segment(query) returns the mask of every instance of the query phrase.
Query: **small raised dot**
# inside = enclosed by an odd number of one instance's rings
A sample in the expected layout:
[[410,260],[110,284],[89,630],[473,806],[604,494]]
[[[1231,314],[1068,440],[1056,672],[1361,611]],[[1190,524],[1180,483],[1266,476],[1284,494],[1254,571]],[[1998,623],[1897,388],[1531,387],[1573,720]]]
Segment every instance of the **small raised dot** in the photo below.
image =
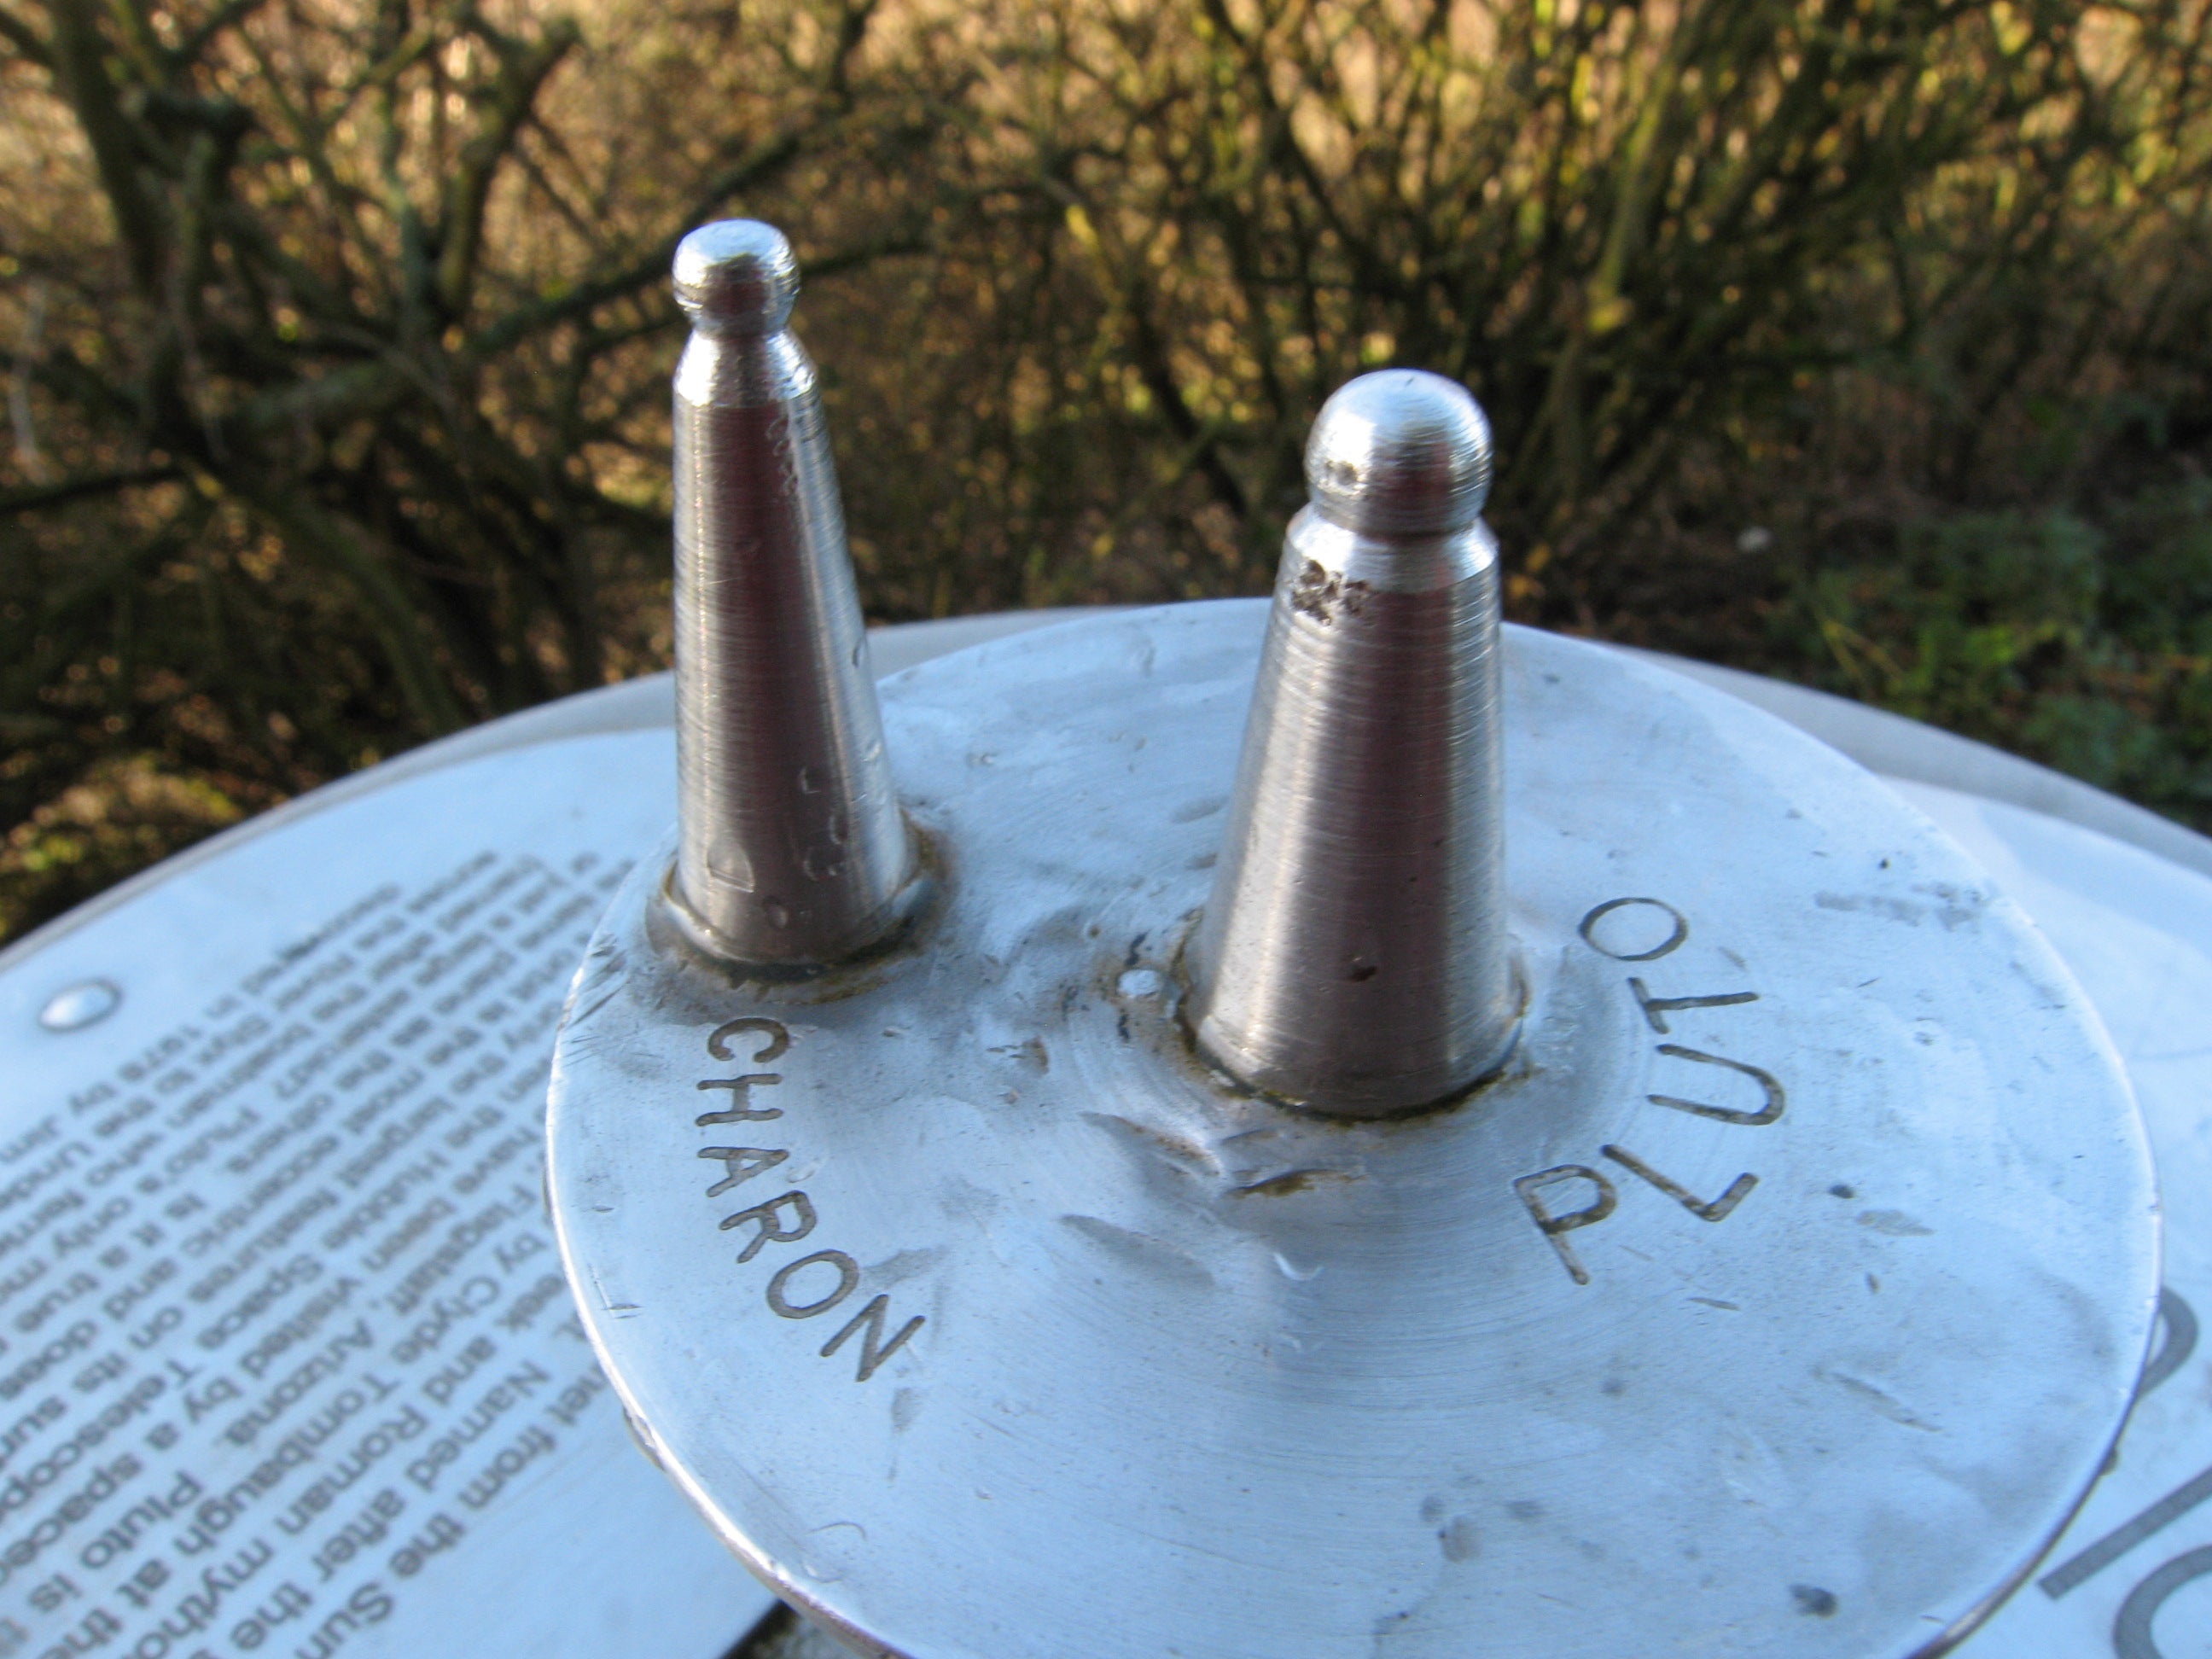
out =
[[119,1006],[123,996],[119,988],[102,978],[79,982],[53,994],[37,1015],[39,1025],[50,1031],[64,1033],[82,1029],[106,1018]]

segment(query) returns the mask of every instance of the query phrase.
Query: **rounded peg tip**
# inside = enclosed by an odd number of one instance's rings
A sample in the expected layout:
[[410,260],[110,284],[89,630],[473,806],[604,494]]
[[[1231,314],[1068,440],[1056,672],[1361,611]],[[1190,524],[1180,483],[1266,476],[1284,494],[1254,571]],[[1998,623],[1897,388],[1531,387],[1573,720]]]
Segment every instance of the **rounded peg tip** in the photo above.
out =
[[1492,479],[1491,433],[1486,417],[1472,396],[1457,383],[1423,370],[1392,369],[1367,374],[1340,388],[1325,404],[1310,432],[1304,465],[1313,501],[1327,516],[1355,531],[1372,536],[1435,536],[1464,530],[1477,521]]
[[679,305],[702,327],[742,333],[771,333],[784,327],[799,289],[797,262],[787,238],[774,227],[755,220],[727,220],[708,223],[689,234],[679,245],[673,261],[673,287]]

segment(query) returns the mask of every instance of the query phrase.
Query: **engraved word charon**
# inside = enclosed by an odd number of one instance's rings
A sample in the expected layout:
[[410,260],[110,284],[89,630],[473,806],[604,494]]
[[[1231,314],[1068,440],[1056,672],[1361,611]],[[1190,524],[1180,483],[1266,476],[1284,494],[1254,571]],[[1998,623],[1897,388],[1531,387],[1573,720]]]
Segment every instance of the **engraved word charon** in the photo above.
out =
[[[822,1249],[780,1262],[765,1285],[767,1307],[780,1318],[797,1321],[817,1318],[842,1307],[861,1285],[864,1273],[854,1257],[841,1249]],[[718,1225],[722,1231],[753,1230],[735,1259],[739,1265],[750,1263],[768,1247],[794,1244],[812,1236],[820,1218],[806,1190],[793,1188],[723,1217]],[[819,1357],[828,1359],[859,1334],[855,1382],[865,1382],[927,1323],[926,1316],[912,1316],[885,1338],[892,1319],[889,1293],[878,1291],[820,1347]],[[695,1085],[701,1091],[726,1091],[729,1105],[695,1117],[701,1129],[781,1119],[782,1108],[754,1104],[752,1091],[782,1084],[781,1073],[750,1072],[739,1076],[702,1079]],[[747,1016],[726,1021],[709,1034],[705,1045],[710,1057],[724,1062],[737,1060],[731,1043],[744,1036],[763,1039],[747,1063],[763,1066],[781,1058],[793,1046],[788,1028],[771,1018]],[[724,1174],[706,1188],[706,1197],[717,1199],[789,1160],[788,1148],[720,1145],[699,1148],[696,1157],[721,1164]]]

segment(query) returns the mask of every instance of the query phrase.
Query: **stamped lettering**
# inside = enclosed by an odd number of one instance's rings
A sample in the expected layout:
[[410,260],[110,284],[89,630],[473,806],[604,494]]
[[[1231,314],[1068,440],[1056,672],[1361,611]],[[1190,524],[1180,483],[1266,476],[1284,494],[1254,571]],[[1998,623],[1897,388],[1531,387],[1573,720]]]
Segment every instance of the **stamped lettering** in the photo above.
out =
[[2168,1380],[2194,1353],[2199,1337],[2199,1325],[2191,1304],[2179,1293],[2169,1287],[2162,1290],[2156,1316],[2161,1340],[2155,1353],[2146,1367],[2138,1390],[2138,1396],[2150,1393]]
[[[805,1192],[795,1189],[770,1199],[759,1205],[725,1218],[719,1224],[724,1231],[751,1224],[759,1230],[736,1258],[740,1264],[751,1261],[768,1243],[794,1242],[812,1233],[818,1218]],[[789,1210],[788,1224],[781,1213]]]
[[[2212,1498],[2212,1468],[2207,1468],[2038,1580],[2039,1588],[2053,1601],[2063,1597],[2156,1534]],[[2163,1334],[2158,1350],[2146,1367],[2137,1398],[2148,1395],[2172,1377],[2193,1354],[2198,1339],[2198,1322],[2190,1303],[2169,1287],[2161,1291],[2158,1320]],[[2143,1638],[2148,1641],[2148,1620],[2146,1617]]]
[[1683,997],[1654,997],[1641,979],[1632,976],[1626,981],[1652,1030],[1662,1036],[1670,1035],[1665,1015],[1686,1010],[1738,1006],[1759,1000],[1759,993],[1748,991]]
[[756,1073],[732,1079],[702,1079],[695,1085],[699,1091],[726,1090],[732,1093],[732,1104],[723,1110],[700,1115],[694,1121],[697,1127],[705,1127],[740,1121],[773,1121],[783,1115],[781,1108],[756,1108],[750,1104],[751,1089],[778,1085],[783,1080],[777,1073]]
[[1718,1198],[1709,1201],[1698,1200],[1693,1194],[1622,1147],[1608,1144],[1601,1148],[1601,1155],[1631,1170],[1660,1191],[1676,1200],[1694,1215],[1711,1224],[1723,1220],[1758,1184],[1756,1176],[1747,1173],[1738,1176]]
[[[781,1317],[796,1320],[815,1317],[831,1310],[849,1297],[859,1283],[860,1275],[858,1265],[849,1255],[837,1250],[821,1250],[784,1265],[769,1281],[766,1297],[770,1309]],[[837,1282],[828,1292],[810,1301],[793,1301],[789,1288],[793,1279],[817,1265],[834,1268]]]
[[821,1358],[832,1357],[855,1332],[864,1332],[855,1381],[865,1382],[889,1356],[902,1346],[926,1322],[921,1316],[911,1316],[887,1343],[881,1340],[889,1304],[889,1296],[879,1293],[820,1350]]
[[698,1156],[703,1159],[721,1161],[725,1168],[724,1177],[706,1189],[706,1196],[714,1197],[787,1160],[788,1153],[783,1150],[746,1146],[718,1146],[700,1149]]
[[1630,896],[1613,899],[1595,906],[1584,915],[1577,929],[1583,939],[1601,954],[1623,962],[1647,962],[1664,957],[1681,947],[1691,935],[1687,920],[1672,906],[1655,898]]
[[[1562,1164],[1515,1181],[1516,1194],[1577,1285],[1589,1285],[1591,1278],[1566,1234],[1605,1220],[1616,1208],[1618,1194],[1607,1178],[1584,1164]],[[1665,901],[1648,896],[1621,896],[1593,906],[1578,923],[1577,933],[1595,952],[1618,962],[1646,963],[1667,957],[1683,948],[1692,935],[1686,915]],[[1655,1045],[1657,1056],[1712,1067],[1748,1080],[1757,1087],[1757,1104],[1720,1104],[1657,1091],[1645,1096],[1650,1103],[1731,1126],[1765,1127],[1778,1121],[1786,1108],[1786,1090],[1774,1074],[1752,1064],[1668,1042]],[[1632,1173],[1705,1222],[1717,1224],[1733,1213],[1759,1184],[1755,1174],[1740,1173],[1717,1197],[1705,1200],[1624,1146],[1605,1144],[1598,1155]],[[1641,976],[1629,976],[1625,985],[1646,1026],[1658,1037],[1672,1036],[1669,1017],[1688,1012],[1748,1006],[1762,1000],[1759,991],[1747,989],[1672,995],[1656,994]],[[1544,1195],[1547,1190],[1569,1182],[1587,1183],[1594,1195],[1579,1209],[1556,1211]]]
[[[845,1303],[860,1289],[864,1272],[850,1253],[827,1248],[780,1264],[763,1292],[769,1310],[781,1319],[802,1320],[821,1316]],[[811,1195],[794,1188],[720,1218],[719,1230],[751,1231],[735,1259],[739,1266],[750,1263],[769,1247],[795,1243],[813,1235],[822,1218]],[[885,1340],[891,1321],[890,1295],[878,1292],[819,1349],[819,1358],[830,1358],[859,1336],[855,1382],[865,1383],[927,1322],[925,1316],[911,1316]],[[706,1039],[707,1052],[718,1061],[747,1059],[757,1066],[772,1063],[788,1052],[793,1043],[789,1028],[767,1017],[746,1016],[721,1024]],[[784,1118],[782,1108],[753,1104],[753,1091],[781,1085],[781,1073],[757,1072],[735,1077],[700,1079],[698,1091],[727,1091],[731,1103],[725,1109],[698,1115],[694,1122],[702,1128],[737,1122],[763,1122]],[[704,1189],[706,1197],[716,1198],[789,1161],[789,1149],[750,1146],[711,1146],[697,1149],[697,1158],[721,1164],[722,1176]]]
[[[1516,1179],[1513,1188],[1540,1231],[1550,1243],[1576,1284],[1589,1285],[1589,1275],[1565,1237],[1568,1232],[1601,1222],[1614,1212],[1618,1194],[1610,1180],[1596,1170],[1583,1164],[1564,1164]],[[1579,1209],[1553,1212],[1543,1196],[1547,1189],[1571,1182],[1587,1183],[1594,1191],[1589,1201]]]
[[1646,1097],[1653,1103],[1723,1122],[1753,1127],[1772,1124],[1783,1115],[1786,1097],[1782,1085],[1771,1074],[1756,1066],[1668,1043],[1660,1045],[1658,1052],[1663,1055],[1727,1069],[1752,1079],[1761,1089],[1765,1100],[1759,1110],[1748,1111],[1688,1100],[1670,1095],[1651,1094]]
[[2212,1574],[2212,1545],[2183,1553],[2146,1577],[2130,1594],[2116,1617],[2113,1632],[2113,1650],[2117,1659],[2167,1659],[2156,1642],[2152,1626],[2166,1601],[2187,1584]]
[[750,1057],[750,1064],[763,1065],[780,1058],[791,1047],[788,1030],[779,1022],[762,1017],[749,1016],[734,1018],[720,1026],[707,1039],[707,1048],[712,1058],[726,1061],[737,1058],[729,1047],[731,1039],[740,1035],[759,1035],[766,1040]]

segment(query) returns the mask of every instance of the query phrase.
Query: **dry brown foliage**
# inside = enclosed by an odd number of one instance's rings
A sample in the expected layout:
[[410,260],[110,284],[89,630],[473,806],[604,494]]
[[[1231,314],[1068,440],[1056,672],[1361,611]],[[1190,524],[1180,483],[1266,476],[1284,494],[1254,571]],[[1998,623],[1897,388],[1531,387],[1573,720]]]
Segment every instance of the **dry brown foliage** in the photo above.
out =
[[[1267,579],[1312,410],[1362,366],[1413,362],[1466,380],[1492,413],[1504,459],[1495,507],[1522,615],[1796,671],[2032,744],[2060,640],[2064,695],[2187,726],[2208,648],[2164,622],[2120,638],[2100,595],[2038,579],[2029,616],[1995,562],[1912,528],[1932,513],[2028,514],[2014,542],[2069,553],[2034,514],[2103,514],[2170,562],[2202,520],[2187,493],[2206,430],[2208,43],[2204,0],[797,0],[690,8],[611,0],[586,10],[497,0],[0,0],[0,347],[9,358],[11,453],[0,465],[0,933],[18,928],[200,830],[467,720],[658,665],[665,657],[665,372],[678,341],[664,276],[675,239],[702,218],[743,211],[783,223],[808,266],[799,326],[823,364],[867,600],[876,616],[1252,591]],[[2159,766],[2106,778],[2185,805],[2205,775],[2193,728]]]

